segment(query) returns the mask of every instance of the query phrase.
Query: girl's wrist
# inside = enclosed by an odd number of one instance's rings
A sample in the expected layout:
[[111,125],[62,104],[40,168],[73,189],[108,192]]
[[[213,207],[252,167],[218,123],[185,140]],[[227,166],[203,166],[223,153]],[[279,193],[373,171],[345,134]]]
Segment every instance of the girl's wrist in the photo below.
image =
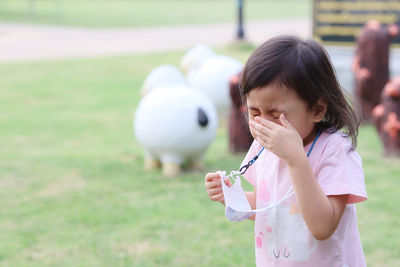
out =
[[289,167],[295,167],[300,165],[301,166],[306,163],[307,163],[307,156],[304,151],[299,151],[298,153],[294,154],[288,159],[286,161]]

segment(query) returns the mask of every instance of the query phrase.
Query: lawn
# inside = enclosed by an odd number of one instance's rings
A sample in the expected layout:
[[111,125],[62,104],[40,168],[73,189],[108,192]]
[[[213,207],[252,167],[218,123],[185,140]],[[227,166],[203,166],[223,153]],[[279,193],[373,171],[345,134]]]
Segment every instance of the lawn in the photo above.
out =
[[[224,218],[222,206],[208,200],[203,185],[203,173],[219,169],[230,170],[238,168],[243,155],[231,155],[228,151],[226,130],[221,127],[214,142],[206,154],[204,172],[189,172],[174,179],[163,178],[160,171],[143,171],[142,149],[135,140],[132,131],[133,113],[139,101],[139,90],[146,75],[152,68],[165,63],[177,65],[184,51],[157,54],[41,62],[0,64],[0,100],[0,136],[1,140],[0,153],[0,266],[250,266],[254,265],[253,226],[251,222],[231,223]],[[400,266],[399,192],[400,159],[381,158],[381,145],[372,126],[362,126],[360,133],[358,150],[363,158],[369,201],[358,205],[359,225],[363,244],[369,266]],[[244,61],[254,47],[232,45],[216,50]]]
[[[91,27],[142,27],[166,25],[195,24],[230,22],[236,21],[237,7],[237,0],[231,0],[206,1],[196,0],[112,0],[7,0],[0,0],[0,21],[41,23]],[[246,20],[256,20],[310,17],[312,11],[311,0],[246,0],[244,6],[244,15]]]

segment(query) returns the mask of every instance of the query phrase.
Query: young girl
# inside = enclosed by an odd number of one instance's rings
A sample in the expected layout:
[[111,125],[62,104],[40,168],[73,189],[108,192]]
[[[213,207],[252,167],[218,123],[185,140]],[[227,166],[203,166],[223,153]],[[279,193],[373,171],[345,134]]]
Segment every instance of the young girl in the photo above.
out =
[[[323,47],[313,40],[303,40],[295,36],[279,36],[269,40],[255,50],[246,63],[241,83],[242,94],[247,104],[250,131],[255,139],[244,160],[242,166],[259,154],[259,156],[243,175],[254,187],[254,192],[244,192],[252,210],[265,208],[249,219],[255,220],[255,245],[257,266],[366,266],[357,226],[355,203],[363,201],[367,198],[361,159],[355,150],[359,120],[343,94],[328,56]],[[225,204],[221,181],[220,173],[208,173],[205,178],[205,185],[209,199]],[[232,186],[228,177],[223,177],[226,185]],[[293,187],[294,194],[288,194]]]

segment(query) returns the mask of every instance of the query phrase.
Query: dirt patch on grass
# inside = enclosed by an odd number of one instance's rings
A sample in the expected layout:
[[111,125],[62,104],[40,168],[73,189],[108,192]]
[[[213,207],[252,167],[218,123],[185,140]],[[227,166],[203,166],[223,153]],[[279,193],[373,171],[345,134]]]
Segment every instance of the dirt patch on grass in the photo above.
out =
[[67,192],[73,191],[76,190],[80,191],[81,190],[85,187],[85,183],[84,180],[79,177],[79,175],[78,171],[73,171],[60,178],[55,180],[49,184],[38,193],[38,196],[43,197],[53,197],[58,196]]
[[156,253],[165,251],[165,248],[159,245],[145,241],[141,242],[137,242],[128,244],[121,244],[115,245],[113,250],[116,252],[118,257],[121,258],[136,256],[140,256],[142,255]]
[[28,257],[30,260],[39,261],[45,261],[50,260],[61,259],[65,257],[64,253],[50,249],[47,249],[41,246],[36,246],[38,247],[34,247],[32,250],[28,251]]

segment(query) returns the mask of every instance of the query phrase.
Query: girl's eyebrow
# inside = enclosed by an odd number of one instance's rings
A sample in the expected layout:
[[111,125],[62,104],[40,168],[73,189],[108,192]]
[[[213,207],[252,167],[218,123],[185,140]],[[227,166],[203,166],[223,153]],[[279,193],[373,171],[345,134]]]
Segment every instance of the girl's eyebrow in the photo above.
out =
[[248,106],[248,109],[253,110],[257,110],[259,109],[252,106]]
[[[269,108],[271,109],[267,109],[266,112],[269,113],[283,113],[284,111],[283,109],[273,108]],[[258,111],[259,109],[255,107],[251,106],[248,106],[249,110],[251,110]]]
[[282,113],[285,111],[283,109],[273,108],[272,109],[268,109],[267,112],[272,113]]

